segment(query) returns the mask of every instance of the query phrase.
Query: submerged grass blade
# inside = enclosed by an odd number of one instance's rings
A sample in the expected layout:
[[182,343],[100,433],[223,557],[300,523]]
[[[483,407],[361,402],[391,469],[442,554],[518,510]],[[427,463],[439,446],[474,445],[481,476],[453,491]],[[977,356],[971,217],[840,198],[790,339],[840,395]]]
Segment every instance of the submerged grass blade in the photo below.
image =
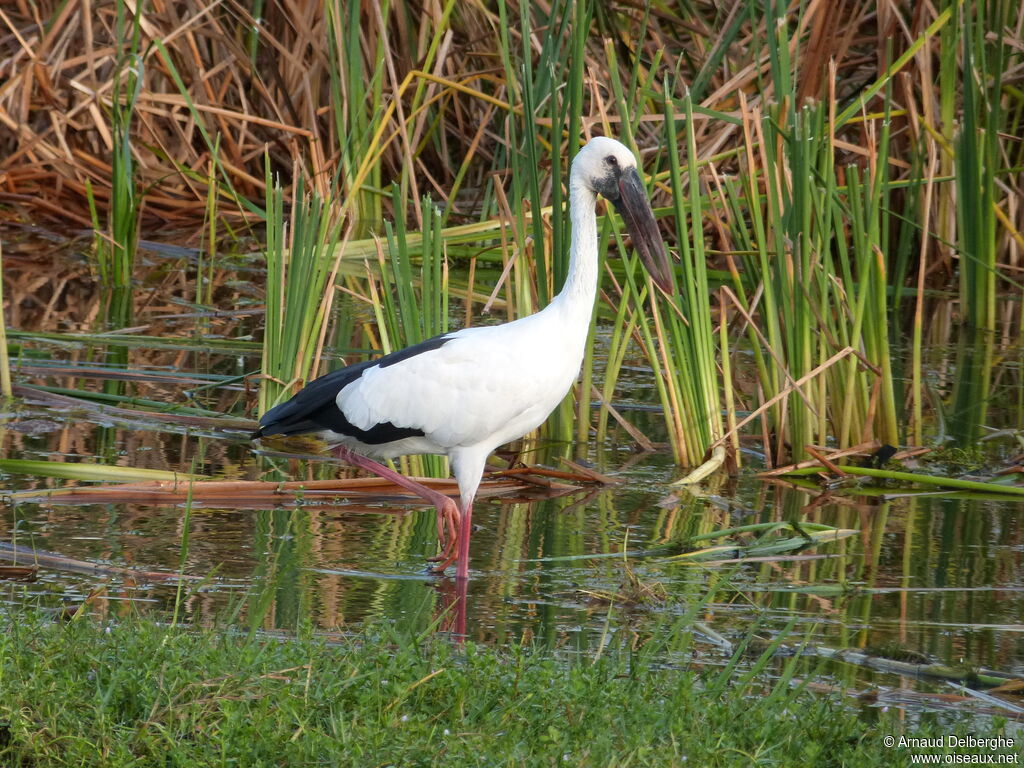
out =
[[[1018,496],[1024,496],[1024,486],[1006,485],[998,483],[951,478],[899,471],[849,466],[839,466],[845,474],[935,486],[959,490],[966,490]],[[793,470],[785,475],[796,477],[819,474],[824,470],[820,468],[806,468]]]
[[0,471],[9,473],[58,478],[90,482],[125,482],[145,480],[178,483],[193,479],[201,479],[202,475],[171,471],[97,464],[28,460],[18,459],[0,459]]

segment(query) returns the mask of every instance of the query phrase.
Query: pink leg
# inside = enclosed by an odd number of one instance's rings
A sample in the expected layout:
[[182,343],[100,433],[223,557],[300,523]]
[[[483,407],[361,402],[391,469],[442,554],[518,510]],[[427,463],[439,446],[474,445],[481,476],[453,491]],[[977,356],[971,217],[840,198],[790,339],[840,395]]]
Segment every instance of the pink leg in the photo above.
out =
[[333,449],[333,453],[339,460],[370,472],[414,493],[436,506],[439,541],[442,548],[441,554],[428,559],[439,563],[432,569],[436,572],[443,572],[455,559],[456,544],[459,540],[456,524],[460,521],[460,515],[455,501],[448,496],[410,479],[382,464],[359,454],[344,446],[339,446]]
[[460,581],[468,579],[469,548],[471,531],[472,503],[469,503],[466,507],[461,516],[461,520],[460,531],[458,537],[458,561],[456,575],[456,579]]

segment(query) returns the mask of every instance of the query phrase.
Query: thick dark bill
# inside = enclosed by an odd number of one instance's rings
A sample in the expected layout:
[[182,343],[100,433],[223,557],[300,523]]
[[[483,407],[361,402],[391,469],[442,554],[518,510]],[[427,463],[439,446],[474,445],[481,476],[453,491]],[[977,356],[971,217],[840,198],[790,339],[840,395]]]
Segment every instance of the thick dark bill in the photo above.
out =
[[644,187],[639,175],[635,169],[627,169],[621,175],[619,181],[619,198],[613,201],[617,209],[623,217],[625,224],[643,264],[656,284],[667,293],[672,293],[671,268],[659,230]]

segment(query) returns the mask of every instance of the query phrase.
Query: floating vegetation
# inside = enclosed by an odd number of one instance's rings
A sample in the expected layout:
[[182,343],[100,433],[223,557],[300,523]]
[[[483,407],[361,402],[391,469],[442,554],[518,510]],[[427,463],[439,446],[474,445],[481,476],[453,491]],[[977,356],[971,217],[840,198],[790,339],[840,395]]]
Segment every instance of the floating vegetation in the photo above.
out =
[[[954,667],[926,660],[910,660],[893,658],[859,649],[837,649],[818,646],[804,649],[801,652],[864,666],[898,675],[925,676],[966,683],[973,686],[992,687],[1006,686],[1008,691],[1019,690],[1024,686],[1024,680],[1020,676],[989,669],[966,666]],[[1015,711],[1019,715],[1024,715],[1024,708],[1017,707]]]
[[[857,530],[836,528],[828,525],[811,523],[780,522],[776,523],[757,523],[716,531],[691,537],[684,545],[689,548],[701,542],[733,538],[737,543],[719,544],[697,548],[667,557],[671,562],[703,562],[712,561],[716,563],[739,562],[747,560],[785,559],[786,555],[793,554],[823,544],[836,542],[857,534]],[[783,534],[797,534],[789,537]]]
[[[244,508],[272,508],[290,504],[297,505],[326,504],[353,509],[352,502],[358,501],[365,505],[396,500],[421,506],[422,498],[386,480],[374,477],[279,482],[238,480],[220,481],[195,475],[99,465],[9,460],[0,460],[0,471],[87,481],[146,481],[93,487],[70,487],[7,492],[8,500],[23,502],[44,500],[52,504],[126,503],[143,504],[176,504],[189,502],[198,505]],[[525,468],[521,471],[489,473],[481,483],[479,494],[481,498],[520,496],[527,492],[535,497],[564,495],[580,490],[580,486],[563,482],[569,478],[584,483],[592,481],[588,476],[556,472],[559,482],[550,481],[551,471],[543,468]],[[451,479],[417,478],[419,482],[447,494],[456,494],[459,486]]]

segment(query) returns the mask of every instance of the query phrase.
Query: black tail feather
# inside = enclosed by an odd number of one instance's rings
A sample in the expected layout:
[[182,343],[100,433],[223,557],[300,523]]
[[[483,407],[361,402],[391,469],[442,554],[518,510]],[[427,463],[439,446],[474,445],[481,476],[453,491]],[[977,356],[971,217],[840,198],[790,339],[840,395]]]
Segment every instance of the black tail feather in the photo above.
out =
[[376,359],[351,365],[317,378],[287,401],[272,408],[261,417],[258,429],[251,435],[253,440],[276,435],[287,436],[318,432],[326,430],[351,436],[368,444],[381,444],[408,437],[423,436],[423,431],[412,427],[397,427],[390,422],[378,423],[366,431],[351,424],[336,405],[336,399],[341,390],[359,378],[369,368],[375,366],[385,368],[410,358],[439,348],[452,338],[452,334],[443,334]]

